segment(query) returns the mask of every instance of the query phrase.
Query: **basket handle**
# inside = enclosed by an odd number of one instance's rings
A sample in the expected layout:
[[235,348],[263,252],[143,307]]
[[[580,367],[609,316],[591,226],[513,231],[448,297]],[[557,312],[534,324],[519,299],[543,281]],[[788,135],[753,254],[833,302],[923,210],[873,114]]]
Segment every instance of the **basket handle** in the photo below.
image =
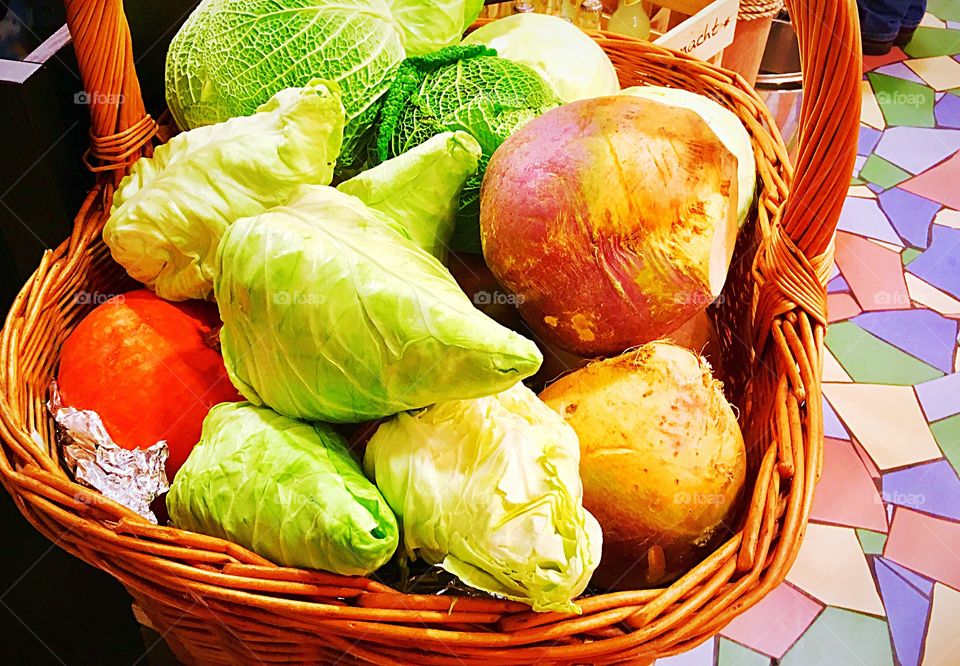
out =
[[152,139],[158,130],[157,125],[145,109],[135,68],[129,27],[123,9],[122,0],[64,0],[67,24],[71,35],[91,115],[90,136],[91,144],[84,156],[84,161],[90,170],[101,174],[116,185],[128,165],[152,150]]
[[782,212],[781,225],[787,236],[819,273],[823,263],[829,272],[832,241],[849,185],[855,162],[860,119],[862,62],[859,23],[855,0],[788,0],[791,18],[799,40],[804,90],[801,110],[799,148],[789,195]]

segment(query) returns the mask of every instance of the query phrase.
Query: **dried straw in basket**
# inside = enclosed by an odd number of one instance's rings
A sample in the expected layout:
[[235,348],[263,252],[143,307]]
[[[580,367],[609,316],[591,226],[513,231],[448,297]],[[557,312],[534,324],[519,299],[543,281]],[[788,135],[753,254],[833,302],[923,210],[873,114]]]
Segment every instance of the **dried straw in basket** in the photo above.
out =
[[79,291],[107,293],[126,290],[131,285],[99,239],[112,191],[129,163],[151,150],[158,126],[144,111],[132,59],[129,33],[120,0],[66,0],[67,15],[86,89],[91,92],[92,147],[85,161],[101,175],[78,214],[71,238],[46,255],[15,301],[0,335],[0,479],[28,520],[57,545],[117,577],[181,659],[189,664],[366,662],[378,664],[642,663],[687,649],[708,638],[779,583],[797,555],[822,462],[821,363],[825,322],[825,283],[831,263],[832,238],[853,165],[859,113],[859,39],[854,0],[795,0],[791,11],[802,47],[806,89],[799,157],[795,174],[768,113],[755,94],[737,75],[645,43],[599,32],[592,35],[611,57],[624,85],[660,84],[687,88],[713,97],[739,115],[753,136],[761,186],[757,209],[739,243],[723,298],[713,312],[720,332],[729,395],[740,410],[750,462],[749,485],[739,532],[669,588],[592,596],[581,600],[582,615],[536,614],[513,602],[403,594],[375,581],[279,567],[238,546],[217,539],[154,525],[70,481],[62,468],[44,402],[62,341],[90,307],[75,297]]

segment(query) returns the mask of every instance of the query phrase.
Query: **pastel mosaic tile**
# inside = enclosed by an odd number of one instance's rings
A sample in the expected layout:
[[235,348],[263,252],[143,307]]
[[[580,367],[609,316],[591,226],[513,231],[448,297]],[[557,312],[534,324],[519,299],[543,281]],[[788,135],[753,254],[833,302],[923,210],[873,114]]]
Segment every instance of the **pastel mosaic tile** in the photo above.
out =
[[[907,269],[911,273],[919,277],[928,283],[952,295],[960,296],[960,237],[960,230],[935,224],[932,230],[932,240],[929,248],[920,255]],[[956,189],[960,193],[960,186]]]
[[919,400],[927,419],[932,422],[960,413],[960,373],[952,373],[941,378],[917,385],[916,390]]
[[[874,384],[886,384],[909,385],[930,380],[943,375],[940,371],[900,350],[850,321],[835,323],[829,327],[826,337],[826,344],[844,369],[855,381]],[[861,315],[854,318],[854,322],[861,319]]]
[[822,610],[822,606],[790,585],[785,583],[775,588],[759,603],[736,618],[722,631],[722,635],[751,648],[756,651],[779,659],[805,630]]
[[952,358],[958,332],[957,322],[930,311],[921,309],[877,311],[862,314],[855,318],[854,323],[883,340],[937,368],[945,372],[950,372],[952,365]]
[[941,584],[937,584],[934,589],[922,666],[949,666],[960,664],[960,642],[957,629],[960,616],[960,593],[956,590]]
[[914,302],[935,312],[950,317],[960,317],[960,300],[932,286],[910,273],[905,273],[905,279],[909,295]]
[[960,31],[936,28],[920,27],[909,44],[904,48],[904,52],[912,58],[922,58],[943,55],[952,55],[960,53]]
[[718,657],[717,666],[769,666],[770,662],[770,658],[764,655],[758,653],[744,646],[724,638],[721,638],[718,646]]
[[959,414],[931,423],[930,428],[945,457],[950,461],[955,470],[960,470],[960,413]]
[[890,126],[935,127],[935,120],[933,111],[934,99],[934,92],[923,84],[888,75],[870,72],[867,76],[874,91],[886,124]]
[[855,529],[858,539],[865,554],[870,555],[878,555],[882,552],[887,536],[886,534],[863,529]]
[[875,563],[875,573],[888,614],[887,617],[897,657],[902,666],[916,666],[919,662],[924,636],[924,626],[920,619],[926,617],[931,600],[879,559]]
[[949,207],[956,209],[960,208],[960,188],[956,187],[960,179],[960,154],[954,153],[952,157],[924,172],[904,182],[901,187],[909,191],[924,197],[938,201]]
[[960,22],[960,5],[954,0],[928,0],[927,5],[927,12],[945,21]]
[[826,438],[823,469],[811,511],[811,520],[868,529],[880,532],[887,532],[886,517],[882,501],[873,480],[850,442],[830,438]]
[[882,616],[885,612],[868,565],[855,532],[850,528],[814,523],[810,523],[796,560],[787,575],[787,581],[819,601],[825,604]]
[[909,178],[911,174],[907,172],[874,153],[868,157],[860,169],[859,174],[860,178],[883,189],[887,189],[896,185]]
[[887,502],[942,517],[960,520],[960,478],[947,460],[941,460],[888,473],[883,476],[882,497]]
[[900,236],[913,247],[923,248],[927,246],[930,226],[941,208],[940,204],[898,188],[892,188],[878,196],[880,209],[889,219]]
[[903,266],[899,253],[879,246],[862,237],[850,233],[838,232],[835,245],[835,259],[860,307],[865,310],[906,309],[910,307],[910,300],[903,274]]
[[928,461],[941,457],[941,452],[935,441],[912,388],[908,386],[896,386],[865,384],[824,383],[823,392],[839,416],[881,470],[885,470]]
[[884,557],[935,580],[943,582],[955,588],[960,588],[960,523],[928,515],[909,509],[898,507],[894,511],[888,538],[883,553]]
[[960,130],[933,128],[911,127],[893,127],[884,132],[875,150],[876,154],[899,166],[913,174],[917,174],[934,166],[960,149]]
[[715,666],[715,656],[716,640],[708,640],[688,651],[674,656],[656,660],[656,666]]
[[780,666],[893,666],[894,662],[887,625],[883,620],[838,608],[827,608],[780,661]]
[[919,58],[905,61],[905,67],[917,75],[931,88],[936,91],[943,91],[960,86],[960,62],[948,56],[935,56],[927,58]]

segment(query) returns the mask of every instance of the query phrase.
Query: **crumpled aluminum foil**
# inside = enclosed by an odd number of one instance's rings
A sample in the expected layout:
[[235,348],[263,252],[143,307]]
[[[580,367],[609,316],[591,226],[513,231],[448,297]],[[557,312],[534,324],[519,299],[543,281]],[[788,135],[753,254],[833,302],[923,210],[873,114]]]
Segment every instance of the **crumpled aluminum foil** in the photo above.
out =
[[170,488],[164,468],[169,452],[167,442],[162,440],[145,449],[127,450],[114,443],[98,414],[90,410],[81,410],[64,405],[55,380],[50,385],[50,397],[47,406],[61,430],[61,443],[66,464],[77,482],[100,491],[102,495],[127,507],[154,523],[159,522],[150,508],[151,502]]

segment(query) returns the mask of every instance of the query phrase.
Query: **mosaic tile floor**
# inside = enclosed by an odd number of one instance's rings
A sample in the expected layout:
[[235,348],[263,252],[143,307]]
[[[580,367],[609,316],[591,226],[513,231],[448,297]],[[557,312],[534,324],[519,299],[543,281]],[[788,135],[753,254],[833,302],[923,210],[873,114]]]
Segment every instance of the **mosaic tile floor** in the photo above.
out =
[[958,333],[960,318],[960,0],[929,0],[928,13],[910,44],[883,57],[865,58],[864,95],[857,170],[839,225],[836,243],[836,270],[829,284],[829,326],[824,373],[826,423],[825,464],[805,541],[786,583],[728,626],[720,636],[684,654],[657,661],[658,666],[853,666],[959,666],[960,660],[960,361]]

